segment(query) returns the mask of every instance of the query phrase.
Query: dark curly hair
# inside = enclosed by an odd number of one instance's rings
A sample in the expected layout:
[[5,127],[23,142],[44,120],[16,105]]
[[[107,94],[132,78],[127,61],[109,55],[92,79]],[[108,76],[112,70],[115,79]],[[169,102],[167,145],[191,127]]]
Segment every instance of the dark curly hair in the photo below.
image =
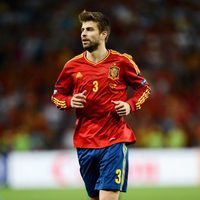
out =
[[89,21],[93,21],[97,23],[98,28],[100,32],[100,33],[104,31],[108,32],[107,33],[107,36],[106,41],[107,41],[111,31],[110,23],[109,20],[103,13],[99,12],[93,12],[84,10],[84,11],[79,14],[79,20],[81,23]]

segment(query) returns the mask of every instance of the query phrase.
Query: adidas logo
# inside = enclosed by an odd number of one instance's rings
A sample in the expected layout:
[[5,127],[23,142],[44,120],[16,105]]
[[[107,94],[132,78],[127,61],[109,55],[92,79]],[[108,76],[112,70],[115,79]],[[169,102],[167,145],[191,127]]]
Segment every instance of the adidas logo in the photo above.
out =
[[76,74],[76,78],[81,78],[83,75],[82,76],[81,72],[79,72]]

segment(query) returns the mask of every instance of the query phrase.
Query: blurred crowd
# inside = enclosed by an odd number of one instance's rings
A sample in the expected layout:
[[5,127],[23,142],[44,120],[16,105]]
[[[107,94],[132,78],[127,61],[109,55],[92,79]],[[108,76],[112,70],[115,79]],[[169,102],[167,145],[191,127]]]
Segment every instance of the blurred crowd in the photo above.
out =
[[152,94],[150,99],[139,112],[133,113],[133,125],[137,140],[135,147],[142,147],[157,148],[164,147],[169,148],[192,147],[200,146],[200,0],[128,0],[120,1],[112,0],[108,1],[104,0],[99,1],[83,0],[72,1],[62,0],[0,0],[0,152],[36,150],[46,150],[73,148],[72,141],[75,117],[72,110],[66,112],[58,110],[51,102],[50,98],[53,91],[54,84],[65,62],[74,56],[82,52],[80,37],[80,26],[77,17],[82,10],[101,11],[110,17],[112,32],[107,47],[121,52],[131,54],[151,86]]

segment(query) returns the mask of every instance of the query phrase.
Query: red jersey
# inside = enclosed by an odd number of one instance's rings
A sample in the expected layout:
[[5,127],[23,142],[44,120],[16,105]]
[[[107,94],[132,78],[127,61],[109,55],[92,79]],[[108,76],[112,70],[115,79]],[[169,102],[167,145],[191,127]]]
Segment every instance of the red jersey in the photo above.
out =
[[[125,101],[130,104],[131,112],[138,110],[148,97],[150,93],[149,85],[140,72],[140,71],[130,55],[117,53],[117,51],[109,50],[107,57],[98,63],[93,63],[86,58],[86,52],[79,55],[68,61],[61,72],[55,85],[55,91],[52,96],[52,100],[56,105],[58,107],[66,110],[70,108],[70,102],[73,95],[82,92],[86,89],[86,103],[84,103],[84,108],[76,109],[76,123],[74,137],[74,146],[78,148],[100,148],[112,145],[113,144],[121,142],[125,142],[132,143],[136,141],[135,135],[125,122],[123,117],[119,117],[115,109],[115,105],[110,101]],[[131,98],[127,100],[127,86],[131,86],[134,90],[134,94]]]

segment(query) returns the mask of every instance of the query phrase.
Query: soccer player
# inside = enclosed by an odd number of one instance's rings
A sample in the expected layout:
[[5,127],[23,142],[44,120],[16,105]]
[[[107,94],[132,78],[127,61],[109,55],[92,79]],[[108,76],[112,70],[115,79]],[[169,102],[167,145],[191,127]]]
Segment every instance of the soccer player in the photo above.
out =
[[[124,117],[141,108],[141,106],[149,96],[150,92],[149,84],[144,78],[130,55],[120,53],[105,47],[110,33],[110,26],[108,18],[100,12],[94,12],[84,11],[78,16],[81,23],[81,38],[84,52],[68,61],[65,65],[56,82],[54,93],[51,98],[53,103],[61,110],[66,110],[72,108],[76,109],[76,124],[74,136],[74,145],[76,149],[80,166],[80,171],[90,200],[118,200],[120,191],[126,192],[128,178],[128,152],[127,145],[136,141],[135,135],[124,120]],[[134,91],[133,96],[127,100],[127,86],[131,86]]]

